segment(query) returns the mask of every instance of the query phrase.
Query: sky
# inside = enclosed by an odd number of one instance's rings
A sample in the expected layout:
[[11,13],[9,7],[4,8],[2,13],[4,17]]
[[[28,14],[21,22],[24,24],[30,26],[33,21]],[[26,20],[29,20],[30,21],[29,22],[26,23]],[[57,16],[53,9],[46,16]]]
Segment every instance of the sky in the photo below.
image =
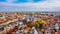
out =
[[43,12],[41,11],[46,12],[60,12],[60,0],[0,0],[0,12],[13,12],[26,11],[38,11]]

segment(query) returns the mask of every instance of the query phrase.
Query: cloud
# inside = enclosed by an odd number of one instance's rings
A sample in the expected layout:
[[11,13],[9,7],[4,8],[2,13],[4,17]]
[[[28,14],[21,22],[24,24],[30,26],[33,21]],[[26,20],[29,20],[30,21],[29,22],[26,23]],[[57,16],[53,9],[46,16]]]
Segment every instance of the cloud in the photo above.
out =
[[14,0],[13,1],[11,0],[7,2],[2,2],[4,3],[0,2],[1,6],[0,4],[0,11],[52,11],[50,12],[55,11],[59,12],[60,10],[60,0],[45,0],[42,2],[31,2],[32,0],[30,2],[22,3],[12,3]]

